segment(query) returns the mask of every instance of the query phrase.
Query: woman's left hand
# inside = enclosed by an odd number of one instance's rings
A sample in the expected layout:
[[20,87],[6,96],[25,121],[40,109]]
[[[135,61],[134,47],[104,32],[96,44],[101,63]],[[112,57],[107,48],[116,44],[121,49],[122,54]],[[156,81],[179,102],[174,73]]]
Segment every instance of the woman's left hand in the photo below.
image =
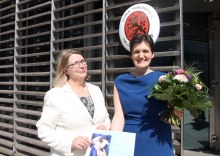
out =
[[183,116],[183,110],[178,110],[174,109],[174,113],[177,117],[181,119]]
[[103,124],[101,124],[97,126],[96,129],[97,130],[107,130],[107,127]]
[[173,106],[169,104],[167,105],[168,109],[172,109],[173,112],[175,116],[176,116],[181,119],[182,119],[183,115],[183,109],[180,110],[179,108],[178,110],[173,107]]

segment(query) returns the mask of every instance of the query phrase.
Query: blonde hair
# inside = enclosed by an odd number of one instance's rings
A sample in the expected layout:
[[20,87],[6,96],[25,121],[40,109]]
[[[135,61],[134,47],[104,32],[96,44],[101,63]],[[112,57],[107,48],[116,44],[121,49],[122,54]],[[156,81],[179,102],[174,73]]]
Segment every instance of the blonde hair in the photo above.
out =
[[82,53],[82,52],[74,50],[75,49],[66,49],[62,51],[59,55],[57,59],[56,75],[53,81],[52,87],[53,86],[54,87],[62,87],[66,84],[68,80],[68,76],[66,75],[65,70],[68,64],[69,57],[73,54],[78,54],[82,56],[83,57],[84,57]]

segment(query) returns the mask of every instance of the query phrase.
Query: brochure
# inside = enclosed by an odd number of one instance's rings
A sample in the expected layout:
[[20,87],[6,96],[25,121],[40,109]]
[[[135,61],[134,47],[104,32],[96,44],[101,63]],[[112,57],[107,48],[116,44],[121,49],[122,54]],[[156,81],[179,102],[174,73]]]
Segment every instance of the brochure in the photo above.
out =
[[91,144],[87,151],[85,156],[133,156],[134,152],[135,140],[136,134],[134,133],[123,132],[115,131],[107,131],[97,130],[93,132],[91,138]]

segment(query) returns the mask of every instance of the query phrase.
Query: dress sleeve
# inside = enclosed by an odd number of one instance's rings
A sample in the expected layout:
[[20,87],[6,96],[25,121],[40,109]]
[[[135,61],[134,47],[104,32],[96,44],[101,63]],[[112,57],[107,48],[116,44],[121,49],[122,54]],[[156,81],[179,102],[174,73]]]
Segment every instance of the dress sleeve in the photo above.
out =
[[38,137],[50,147],[54,149],[64,155],[69,155],[71,152],[72,141],[74,138],[73,134],[70,134],[70,132],[65,130],[61,132],[62,131],[56,131],[56,127],[59,120],[60,107],[59,106],[60,104],[56,97],[58,93],[52,92],[51,93],[50,91],[46,93],[44,100],[43,113],[42,111],[41,117],[38,121],[36,125],[36,126],[38,130]]

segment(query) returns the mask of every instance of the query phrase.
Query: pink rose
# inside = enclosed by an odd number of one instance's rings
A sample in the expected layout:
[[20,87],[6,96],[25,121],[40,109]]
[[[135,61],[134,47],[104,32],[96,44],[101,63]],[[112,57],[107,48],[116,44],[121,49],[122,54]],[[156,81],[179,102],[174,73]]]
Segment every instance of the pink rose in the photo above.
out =
[[175,72],[177,73],[175,74],[185,74],[185,71],[181,69],[177,69]]
[[164,81],[166,77],[167,76],[163,75],[159,77],[159,81],[160,83],[164,82]]
[[195,84],[194,86],[196,90],[201,90],[202,89],[202,85],[198,84]]
[[184,75],[183,74],[179,74],[179,75],[174,76],[174,78],[172,79],[180,81],[181,82],[187,83],[188,82],[188,78]]

